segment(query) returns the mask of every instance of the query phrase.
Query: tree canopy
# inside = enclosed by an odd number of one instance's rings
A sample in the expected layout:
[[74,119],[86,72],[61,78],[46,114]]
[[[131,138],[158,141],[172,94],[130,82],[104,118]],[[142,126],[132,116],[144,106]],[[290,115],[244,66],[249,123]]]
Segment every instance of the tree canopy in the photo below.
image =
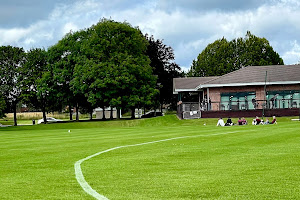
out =
[[284,64],[282,59],[279,54],[274,51],[268,40],[264,38],[260,38],[252,34],[248,31],[245,38],[238,38],[231,41],[228,41],[224,38],[217,40],[213,43],[208,45],[198,56],[196,60],[193,61],[192,65],[188,74],[190,76],[219,76],[234,71],[243,67],[251,66],[270,65],[279,65]]
[[8,46],[1,46],[0,49],[0,91],[5,99],[6,103],[6,107],[7,106],[13,111],[14,115],[14,125],[17,126],[16,109],[17,103],[19,102],[22,89],[20,82],[20,78],[21,78],[20,74],[22,70],[22,68],[25,62],[25,53],[23,49],[23,48]]
[[[81,62],[82,53],[79,51],[83,48],[81,47],[85,34],[86,34],[84,30],[76,32],[71,32],[67,34],[56,44],[48,49],[48,57],[49,63],[52,67],[53,73],[53,80],[55,84],[53,89],[56,91],[57,99],[61,102],[62,106],[68,106],[70,116],[70,120],[72,120],[72,112],[71,107],[77,107],[76,111],[78,111],[79,98],[79,94],[74,91],[71,86],[71,82],[74,78],[74,71],[75,65]],[[78,112],[76,112],[76,119],[78,119]]]
[[[0,76],[1,85],[0,106],[1,116],[5,106],[13,109],[16,117],[16,104],[20,101],[34,109],[43,111],[44,122],[46,122],[46,112],[53,111],[60,111],[69,106],[70,120],[72,120],[72,108],[76,107],[77,113],[79,106],[91,113],[94,107],[116,107],[118,110],[147,107],[152,109],[158,100],[157,78],[159,78],[168,92],[172,78],[178,74],[179,67],[173,62],[174,56],[172,48],[162,45],[162,41],[145,37],[137,27],[133,27],[127,22],[122,23],[107,19],[103,19],[96,24],[86,29],[69,33],[47,50],[36,48],[25,52],[22,48],[7,46],[2,46],[0,50],[0,65],[1,69]],[[171,91],[168,95],[172,96]]]
[[51,65],[48,64],[48,54],[46,50],[38,48],[29,50],[26,54],[26,61],[22,69],[21,77],[22,91],[22,100],[26,105],[36,109],[40,109],[43,113],[44,123],[47,123],[46,116],[46,111],[55,110],[55,108],[59,103],[57,95],[53,90],[54,86],[53,75]]
[[180,67],[174,62],[175,58],[174,52],[171,47],[164,44],[162,40],[156,39],[152,36],[145,36],[149,43],[146,53],[150,60],[150,64],[153,70],[153,74],[157,76],[157,81],[160,92],[159,100],[160,98],[160,104],[169,104],[171,103],[176,106],[176,97],[172,96],[173,90],[173,78],[181,77],[183,74]]
[[86,30],[88,39],[82,41],[81,47],[84,57],[82,57],[83,62],[77,64],[74,69],[74,73],[75,77],[72,83],[74,90],[81,90],[85,95],[93,106],[111,106],[119,108],[133,108],[146,105],[151,104],[153,97],[157,91],[155,88],[156,78],[152,75],[152,71],[149,58],[145,54],[148,45],[147,41],[142,35],[138,28],[133,28],[129,23],[121,23],[110,20],[104,19],[97,24]]

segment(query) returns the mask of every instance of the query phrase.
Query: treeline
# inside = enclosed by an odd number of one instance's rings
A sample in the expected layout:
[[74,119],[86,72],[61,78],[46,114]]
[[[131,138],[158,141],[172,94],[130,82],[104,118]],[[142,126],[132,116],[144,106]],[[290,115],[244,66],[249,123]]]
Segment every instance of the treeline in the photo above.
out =
[[[172,78],[182,76],[181,68],[174,62],[174,54],[172,48],[163,44],[162,40],[155,40],[153,36],[143,35],[140,30],[127,23],[122,23],[106,19],[102,19],[99,23],[83,30],[69,33],[56,44],[47,49],[36,48],[25,52],[23,48],[8,46],[0,46],[0,115],[9,110],[14,112],[14,125],[17,125],[16,114],[16,107],[19,102],[43,112],[44,121],[46,121],[46,113],[50,111],[61,111],[65,106],[70,109],[70,120],[72,120],[71,108],[75,107],[77,113],[79,109],[92,113],[94,107],[115,107],[118,111],[122,109],[134,111],[135,108],[157,108],[159,104],[164,104],[176,102],[172,96]],[[75,118],[78,120],[78,112]]]
[[239,69],[243,67],[251,66],[274,65],[282,65],[284,64],[283,60],[270,44],[266,38],[261,38],[254,35],[248,30],[244,38],[240,37],[229,41],[224,38],[217,40],[206,47],[198,56],[196,60],[194,60],[188,73],[186,74],[189,76],[196,76],[200,77],[211,76],[220,76]]

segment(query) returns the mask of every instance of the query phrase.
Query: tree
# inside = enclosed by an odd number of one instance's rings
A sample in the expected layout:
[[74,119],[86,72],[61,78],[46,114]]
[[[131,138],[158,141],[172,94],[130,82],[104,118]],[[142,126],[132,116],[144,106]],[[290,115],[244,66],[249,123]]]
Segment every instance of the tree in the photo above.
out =
[[116,107],[118,110],[122,108],[131,108],[132,110],[139,105],[149,104],[151,99],[157,91],[155,88],[156,78],[152,75],[152,71],[149,58],[145,54],[148,42],[142,35],[139,29],[131,27],[128,23],[121,23],[111,20],[103,19],[97,24],[86,30],[88,40],[83,42],[81,52],[84,52],[84,62],[75,66],[75,74],[72,82],[74,87],[79,87],[81,91],[85,94],[89,102],[94,106],[98,106],[102,107],[109,106]]
[[74,71],[75,65],[81,63],[81,59],[82,55],[81,48],[82,43],[85,38],[86,31],[79,31],[77,32],[70,32],[55,45],[49,48],[48,52],[49,54],[49,61],[53,68],[53,79],[56,84],[57,90],[57,98],[63,105],[67,105],[69,107],[70,119],[72,121],[72,107],[76,106],[76,120],[79,120],[78,112],[79,106],[80,101],[77,101],[82,98],[78,96],[82,93],[74,92],[70,84],[74,77]]
[[80,102],[80,106],[83,107],[84,110],[88,110],[90,114],[90,119],[92,119],[93,107],[97,105],[92,101],[87,94],[88,94],[89,90],[89,86],[93,83],[93,78],[88,76],[90,74],[89,70],[94,63],[86,58],[87,57],[83,57],[82,62],[75,65],[73,78],[70,84],[72,90],[75,96],[77,101]]
[[213,43],[208,45],[202,52],[198,57],[196,61],[194,59],[191,69],[189,73],[189,75],[202,77],[203,76],[222,75],[232,71],[234,66],[231,60],[232,60],[233,52],[229,42],[224,38],[217,40]]
[[20,78],[19,74],[21,73],[23,65],[24,65],[25,61],[25,53],[23,49],[23,48],[8,46],[1,46],[0,49],[0,91],[5,99],[6,101],[6,105],[13,111],[14,115],[14,126],[17,126],[17,122],[16,109],[17,104],[20,100],[21,91]]
[[282,58],[280,58],[279,54],[275,52],[271,46],[270,47],[269,41],[265,38],[259,38],[249,32],[248,30],[245,38],[244,41],[246,52],[245,50],[244,56],[241,61],[245,61],[244,66],[250,66],[271,65],[280,65],[284,64]]
[[146,36],[145,36],[149,43],[146,53],[149,58],[151,62],[150,64],[153,70],[153,74],[157,76],[158,80],[156,81],[159,83],[158,87],[160,91],[159,98],[160,105],[164,104],[168,104],[172,103],[176,106],[176,100],[172,94],[173,90],[173,78],[181,77],[183,75],[180,68],[174,61],[175,58],[173,49],[169,46],[165,45],[162,40],[155,40],[153,36],[149,37],[146,33]]
[[217,40],[213,43],[208,45],[198,56],[196,60],[193,61],[190,71],[188,73],[189,76],[219,76],[234,71],[243,67],[251,66],[268,65],[280,65],[284,64],[278,53],[276,53],[270,45],[268,40],[264,38],[260,38],[252,34],[248,31],[245,38],[238,38],[231,41],[228,41],[224,38]]
[[5,111],[6,106],[5,101],[0,92],[0,118],[4,117],[5,115],[4,111]]
[[47,123],[46,116],[46,111],[55,110],[55,106],[57,106],[57,102],[56,96],[53,91],[53,83],[51,65],[47,63],[48,56],[47,52],[43,49],[37,48],[29,50],[26,54],[26,62],[23,68],[21,75],[21,83],[23,88],[22,93],[23,101],[28,105],[33,107],[37,109],[42,109],[43,115],[44,123]]

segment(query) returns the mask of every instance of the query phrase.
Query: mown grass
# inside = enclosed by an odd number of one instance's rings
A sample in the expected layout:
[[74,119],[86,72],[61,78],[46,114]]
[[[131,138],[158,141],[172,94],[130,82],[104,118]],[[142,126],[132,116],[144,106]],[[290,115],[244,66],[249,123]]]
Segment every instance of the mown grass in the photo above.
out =
[[[174,116],[166,116],[153,119],[88,122],[57,124],[0,128],[0,193],[2,199],[93,199],[82,190],[75,178],[74,165],[76,161],[98,152],[117,146],[135,144],[183,136],[194,136],[185,138],[140,146],[123,148],[106,153],[86,161],[82,165],[83,173],[88,183],[99,193],[104,195],[110,199],[298,199],[300,191],[300,130],[299,121],[292,121],[288,118],[278,118],[278,125],[252,126],[215,127],[217,119],[179,120]],[[213,134],[229,133],[222,135]]]

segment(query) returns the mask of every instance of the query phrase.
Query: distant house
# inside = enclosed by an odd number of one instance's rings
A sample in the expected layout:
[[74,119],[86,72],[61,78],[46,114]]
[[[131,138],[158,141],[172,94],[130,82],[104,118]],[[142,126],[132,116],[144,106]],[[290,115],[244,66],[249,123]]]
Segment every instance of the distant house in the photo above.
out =
[[[111,114],[114,119],[118,118],[117,117],[117,110],[118,109],[109,107],[105,108],[104,112],[102,108],[99,107],[95,109],[96,117],[96,119],[103,119],[104,115],[106,119],[109,119],[111,116]],[[120,117],[121,119],[121,116]]]
[[272,66],[249,66],[221,76],[215,77],[203,77],[175,78],[173,81],[173,94],[178,94],[178,116],[182,118],[190,118],[228,116],[244,116],[262,113],[262,115],[298,115],[300,104],[300,65],[274,65]]

